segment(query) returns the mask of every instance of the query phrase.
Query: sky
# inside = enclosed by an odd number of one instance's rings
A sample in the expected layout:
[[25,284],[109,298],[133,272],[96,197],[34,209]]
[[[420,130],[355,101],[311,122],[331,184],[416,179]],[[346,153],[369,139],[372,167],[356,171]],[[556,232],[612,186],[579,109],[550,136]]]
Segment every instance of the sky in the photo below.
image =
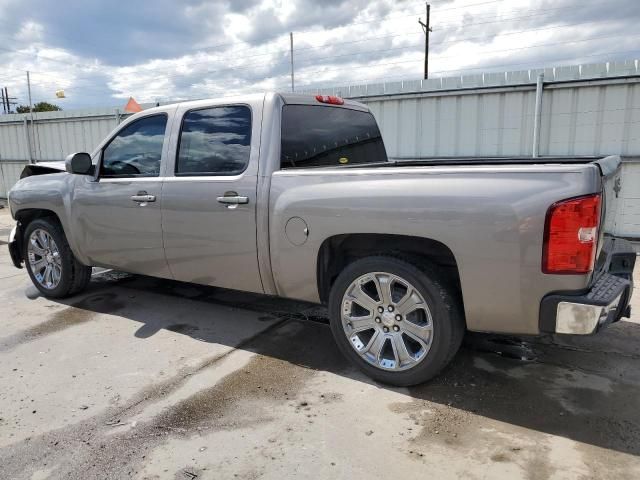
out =
[[[287,91],[291,89],[290,31],[293,35],[295,85],[297,90],[423,78],[424,35],[417,19],[425,19],[425,2],[410,0],[199,0],[136,0],[125,2],[118,0],[0,0],[0,82],[21,105],[27,103],[26,70],[30,71],[33,102],[48,101],[66,108],[124,105],[130,95],[142,103],[225,96],[266,90]],[[640,58],[640,0],[435,0],[431,2],[430,77],[450,76]],[[57,100],[55,91],[64,90],[66,98]]]

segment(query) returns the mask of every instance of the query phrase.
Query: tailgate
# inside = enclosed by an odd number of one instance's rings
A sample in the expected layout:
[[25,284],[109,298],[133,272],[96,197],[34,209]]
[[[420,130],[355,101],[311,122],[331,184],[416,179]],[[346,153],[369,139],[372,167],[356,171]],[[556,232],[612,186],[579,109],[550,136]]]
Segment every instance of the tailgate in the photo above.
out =
[[603,194],[604,198],[603,207],[603,216],[602,223],[603,227],[602,232],[613,235],[615,232],[616,222],[616,218],[619,207],[619,199],[621,187],[621,160],[620,156],[609,156],[594,162],[600,170],[603,182]]

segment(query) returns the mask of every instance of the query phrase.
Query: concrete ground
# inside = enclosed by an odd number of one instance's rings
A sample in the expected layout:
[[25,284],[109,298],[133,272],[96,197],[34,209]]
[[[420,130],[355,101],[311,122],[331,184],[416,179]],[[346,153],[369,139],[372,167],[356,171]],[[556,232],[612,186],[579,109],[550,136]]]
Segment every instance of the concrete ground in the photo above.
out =
[[0,213],[0,479],[93,478],[179,479],[388,478],[436,478],[507,479],[640,478],[640,303],[636,294],[634,320],[620,322],[595,337],[527,339],[472,337],[446,372],[428,384],[406,390],[376,385],[346,363],[336,350],[322,309],[312,305],[116,273],[97,275],[86,293],[65,301],[46,300],[31,286],[25,271],[12,268],[4,242],[11,222],[6,209]]

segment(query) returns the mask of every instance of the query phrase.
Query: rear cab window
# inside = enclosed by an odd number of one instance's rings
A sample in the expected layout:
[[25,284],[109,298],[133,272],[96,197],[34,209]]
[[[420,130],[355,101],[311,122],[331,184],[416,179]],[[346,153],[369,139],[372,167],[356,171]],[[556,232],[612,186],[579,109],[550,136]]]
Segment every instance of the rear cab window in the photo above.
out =
[[320,105],[300,105],[290,104],[283,106],[281,130],[281,169],[339,166],[386,162],[387,158],[385,147],[378,127],[373,115],[369,112],[340,107]]

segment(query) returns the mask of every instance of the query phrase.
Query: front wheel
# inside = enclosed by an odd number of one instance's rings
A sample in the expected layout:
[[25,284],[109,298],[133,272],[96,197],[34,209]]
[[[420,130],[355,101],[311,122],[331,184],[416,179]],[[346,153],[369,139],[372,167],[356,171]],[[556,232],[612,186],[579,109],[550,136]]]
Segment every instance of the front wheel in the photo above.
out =
[[86,266],[77,261],[58,222],[48,218],[41,218],[33,221],[26,227],[24,235],[24,245],[23,249],[27,271],[33,283],[45,297],[56,298],[62,298],[79,292],[85,288],[90,281],[91,267]]
[[441,371],[456,353],[461,343],[465,328],[459,302],[442,281],[437,269],[429,265],[416,266],[406,261],[394,257],[376,256],[355,261],[344,269],[335,281],[330,294],[329,307],[332,332],[342,353],[370,377],[381,382],[397,386],[409,386],[427,381]]

